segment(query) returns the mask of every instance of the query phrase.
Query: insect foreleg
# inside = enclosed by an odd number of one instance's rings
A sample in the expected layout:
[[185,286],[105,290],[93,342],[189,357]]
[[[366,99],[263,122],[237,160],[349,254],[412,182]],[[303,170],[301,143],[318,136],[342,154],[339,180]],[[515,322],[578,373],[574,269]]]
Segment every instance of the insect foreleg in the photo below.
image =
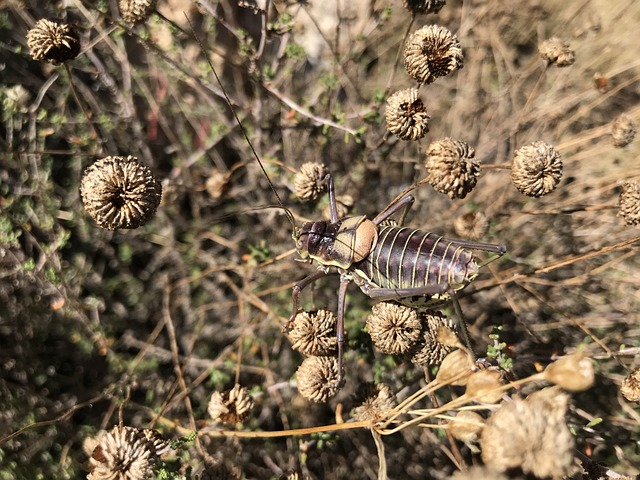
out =
[[292,291],[292,313],[287,323],[284,328],[284,330],[288,330],[290,328],[293,321],[298,311],[299,296],[302,290],[317,280],[325,276],[329,273],[329,269],[325,268],[321,268],[309,275],[295,284]]
[[344,319],[346,295],[347,287],[351,280],[347,275],[342,274],[340,280],[340,286],[338,296],[338,310],[336,331],[338,351],[338,368],[337,387],[342,388],[345,382],[344,377],[344,372],[343,363],[345,338]]
[[403,225],[405,218],[407,214],[416,199],[411,195],[405,195],[396,202],[391,205],[382,212],[380,213],[372,220],[375,225],[378,225],[385,220],[400,210],[404,209],[401,215],[399,222],[400,225]]

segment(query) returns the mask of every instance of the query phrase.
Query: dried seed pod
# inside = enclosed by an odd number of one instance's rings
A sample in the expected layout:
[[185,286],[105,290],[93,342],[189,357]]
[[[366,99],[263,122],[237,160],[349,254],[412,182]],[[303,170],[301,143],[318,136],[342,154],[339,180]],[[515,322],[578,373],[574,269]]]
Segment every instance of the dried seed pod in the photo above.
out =
[[[336,197],[336,206],[338,218],[343,218],[347,216],[353,207],[355,203],[353,197],[350,195],[342,195]],[[330,210],[330,205],[327,204],[323,209],[323,218],[329,219],[331,217]]]
[[128,23],[136,25],[147,20],[155,10],[157,2],[157,0],[119,0],[118,5],[121,17]]
[[410,35],[404,49],[404,62],[406,70],[411,77],[417,80],[419,84],[428,84],[434,82],[436,78],[447,75],[463,67],[463,54],[458,38],[446,28],[438,25],[429,25],[421,28]]
[[376,420],[381,419],[393,409],[396,403],[396,399],[395,395],[387,385],[383,384],[374,384],[370,383],[363,386],[364,391],[360,405],[356,407],[352,410],[352,415],[355,421]]
[[403,140],[417,140],[423,137],[428,131],[428,123],[430,116],[428,115],[426,107],[418,96],[418,90],[413,88],[397,91],[387,99],[387,104],[385,112],[387,130]]
[[379,350],[386,354],[400,354],[408,352],[417,342],[420,336],[422,328],[421,322],[416,311],[411,308],[390,302],[381,302],[373,306],[372,312],[367,318],[366,323],[366,327],[374,343]]
[[338,381],[338,362],[336,357],[328,357],[310,356],[305,359],[297,370],[297,384],[298,390],[303,397],[314,402],[323,403],[327,401],[339,391]]
[[475,160],[475,150],[466,143],[448,138],[430,144],[427,150],[427,157],[426,166],[428,173],[428,181],[437,191],[447,194],[451,199],[458,198],[463,199],[475,187],[480,171],[479,162]]
[[314,162],[307,162],[301,166],[299,171],[295,176],[294,180],[295,194],[300,200],[305,201],[315,200],[325,191],[327,187],[325,179],[328,171],[325,165]]
[[475,370],[475,364],[468,352],[462,349],[456,349],[448,354],[441,363],[435,379],[440,383],[445,384],[450,384],[456,386],[461,386],[466,385],[469,377]]
[[593,77],[594,85],[596,89],[602,93],[606,93],[610,88],[610,82],[609,77],[605,74],[601,72],[596,72]]
[[486,215],[480,211],[470,212],[463,215],[459,216],[454,219],[454,228],[457,235],[462,238],[473,240],[477,240],[484,237],[488,228],[488,223]]
[[474,372],[468,377],[465,394],[466,396],[474,399],[474,401],[485,403],[497,403],[502,399],[503,391],[499,388],[503,385],[501,372],[493,369],[487,369]]
[[323,355],[334,355],[337,346],[336,329],[337,320],[335,315],[331,311],[322,309],[317,311],[307,312],[299,312],[294,318],[287,335],[292,344],[292,348],[306,355],[320,356]]
[[524,146],[516,151],[512,164],[511,178],[514,185],[522,194],[533,197],[539,197],[547,194],[554,190],[561,179],[563,167],[560,155],[552,146],[542,141],[536,141]]
[[446,0],[403,0],[403,6],[413,14],[435,14],[439,12],[444,6],[446,4]]
[[581,352],[577,352],[563,357],[548,365],[544,371],[544,376],[546,380],[568,391],[575,392],[583,391],[592,386],[595,380],[595,374],[592,361]]
[[621,114],[613,121],[612,126],[611,133],[613,144],[616,148],[622,148],[630,144],[633,140],[637,132],[637,128],[636,124],[632,118],[625,114]]
[[456,439],[465,443],[475,442],[483,428],[485,422],[484,418],[477,413],[472,411],[464,410],[457,413],[455,417],[447,424],[447,429],[452,435]]
[[442,331],[444,329],[453,335],[456,336],[454,323],[441,313],[432,311],[430,312],[421,312],[419,316],[421,323],[422,330],[419,340],[409,352],[411,362],[424,367],[432,365],[439,365],[448,354],[453,350],[453,346],[445,344],[441,341]]
[[80,51],[80,41],[79,36],[75,29],[71,25],[65,24],[60,24],[50,20],[44,19],[40,19],[36,23],[26,34],[27,42],[32,58],[37,61],[46,61],[56,65],[72,59],[76,58]]
[[573,64],[575,60],[575,52],[570,48],[569,44],[556,37],[553,37],[544,41],[539,47],[539,53],[542,59],[546,60],[548,64],[553,64],[559,67],[569,66]]
[[141,163],[134,156],[122,157],[111,156],[99,160],[85,169],[81,182],[80,191],[85,210],[92,216],[99,226],[111,230],[122,229],[134,229],[143,225],[154,216],[162,197],[162,186],[148,167]]
[[570,397],[557,387],[550,387],[532,394],[525,400],[515,399],[509,402],[503,401],[500,406],[487,421],[481,435],[480,445],[484,464],[501,472],[520,467],[526,473],[530,473],[539,478],[561,478],[568,473],[573,461],[574,440],[566,424],[565,417]]
[[640,366],[629,373],[622,382],[621,391],[622,394],[628,401],[640,403]]
[[627,181],[622,184],[622,190],[619,199],[619,208],[618,215],[623,217],[627,225],[636,225],[640,223],[640,182],[636,181]]
[[207,410],[213,421],[231,425],[243,422],[250,412],[254,405],[254,402],[247,389],[236,383],[232,389],[222,393],[218,392],[213,392],[210,399]]

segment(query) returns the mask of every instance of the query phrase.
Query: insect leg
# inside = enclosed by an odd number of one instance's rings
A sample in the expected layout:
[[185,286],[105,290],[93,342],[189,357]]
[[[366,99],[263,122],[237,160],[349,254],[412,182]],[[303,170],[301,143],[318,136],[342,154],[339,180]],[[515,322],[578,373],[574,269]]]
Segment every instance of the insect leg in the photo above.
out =
[[474,362],[476,358],[472,348],[469,334],[467,324],[463,316],[462,310],[456,293],[454,289],[451,287],[447,293],[450,295],[455,315],[457,318],[460,329],[465,343],[468,349],[468,352],[471,356]]
[[404,298],[441,294],[448,291],[449,286],[445,284],[437,284],[429,285],[417,288],[375,288],[365,284],[360,287],[363,292],[372,299],[381,301],[392,300],[398,300]]
[[497,257],[492,257],[492,261],[501,256],[505,254],[507,250],[506,246],[502,245],[485,243],[458,239],[444,238],[442,239],[447,242],[453,245],[472,250],[475,250],[491,252],[497,254]]
[[335,224],[338,220],[337,206],[333,176],[329,173],[325,176],[325,180],[327,184],[329,200],[331,222]]
[[338,370],[337,387],[342,388],[345,382],[344,375],[344,352],[345,338],[344,321],[345,303],[347,287],[350,281],[350,280],[347,276],[341,275],[339,292],[338,295],[338,310],[336,331],[338,351]]
[[383,221],[391,216],[401,209],[404,209],[401,215],[400,221],[400,225],[402,225],[407,214],[409,210],[414,203],[415,199],[412,195],[405,195],[396,202],[391,205],[381,212],[372,220],[374,224],[379,225]]
[[295,317],[298,312],[298,304],[299,296],[302,290],[320,278],[321,278],[329,273],[329,269],[319,269],[295,284],[292,291],[292,313],[287,323],[284,327],[284,331],[289,330],[292,323]]

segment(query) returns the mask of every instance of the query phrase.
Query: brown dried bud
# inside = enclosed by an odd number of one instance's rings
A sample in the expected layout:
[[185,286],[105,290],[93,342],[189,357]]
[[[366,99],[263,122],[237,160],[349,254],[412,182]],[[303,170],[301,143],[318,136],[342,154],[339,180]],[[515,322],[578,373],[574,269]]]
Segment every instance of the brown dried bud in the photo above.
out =
[[424,367],[432,365],[439,365],[447,355],[454,347],[444,343],[440,340],[444,333],[449,333],[456,337],[455,328],[454,323],[439,312],[432,311],[430,312],[420,312],[419,317],[421,322],[422,328],[421,334],[419,340],[409,352],[411,362]]
[[454,418],[447,424],[447,429],[452,435],[456,439],[465,443],[475,442],[478,436],[484,427],[485,421],[483,417],[472,411],[464,410],[458,412]]
[[37,61],[46,61],[56,65],[72,59],[76,58],[80,51],[80,42],[79,35],[71,25],[65,24],[59,24],[53,21],[45,19],[40,19],[36,23],[26,34],[27,42],[32,58]]
[[119,0],[118,5],[121,17],[128,23],[136,25],[135,24],[141,23],[147,20],[155,10],[157,2],[157,0]]
[[610,82],[609,77],[601,72],[596,72],[593,77],[594,85],[596,89],[602,93],[606,93],[610,88]]
[[544,41],[539,47],[539,53],[542,59],[546,60],[548,64],[553,64],[559,67],[569,66],[573,64],[575,60],[575,52],[570,48],[569,44],[556,37],[553,37]]
[[516,151],[512,164],[511,178],[514,185],[522,194],[533,197],[539,197],[547,194],[554,190],[561,179],[563,166],[559,153],[550,145],[542,141],[536,141],[523,147]]
[[637,132],[637,128],[636,124],[632,118],[625,114],[621,114],[613,121],[612,126],[611,133],[613,144],[616,148],[622,148],[630,144],[634,139]]
[[394,407],[396,402],[396,398],[394,394],[388,386],[384,384],[372,384],[370,383],[363,386],[364,393],[362,396],[361,404],[352,410],[352,416],[356,421],[377,420],[385,417]]
[[621,391],[622,394],[628,401],[640,403],[640,366],[629,373],[622,382]]
[[485,214],[480,211],[470,212],[463,215],[459,216],[454,219],[454,228],[457,235],[462,238],[473,240],[477,240],[484,237],[488,228],[488,222]]
[[466,385],[469,377],[475,370],[475,364],[468,352],[462,349],[458,349],[451,352],[445,357],[440,366],[435,379],[442,384],[448,384],[456,386],[461,386]]
[[405,46],[404,55],[405,67],[409,75],[421,84],[429,84],[435,81],[437,77],[445,76],[463,67],[463,56],[461,47],[457,37],[444,27],[436,25],[427,25],[411,34]]
[[310,356],[305,359],[298,369],[296,374],[298,390],[303,397],[314,402],[321,403],[327,402],[330,398],[336,394],[340,388],[338,384],[338,362],[336,357],[328,357]]
[[254,405],[253,399],[246,388],[236,383],[232,389],[222,393],[215,391],[211,396],[207,410],[213,421],[231,425],[243,422],[250,412]]
[[581,352],[577,352],[563,357],[548,365],[544,371],[544,378],[548,381],[568,391],[575,392],[584,391],[593,385],[595,380],[595,375],[592,361]]
[[466,388],[465,395],[477,402],[486,403],[496,403],[502,399],[504,393],[501,388],[503,384],[500,371],[491,369],[486,369],[474,372],[468,377]]
[[[350,195],[342,195],[336,197],[336,206],[338,218],[343,218],[347,216],[353,207],[355,203],[353,197]],[[329,219],[331,216],[330,211],[330,207],[327,203],[323,210],[323,218]]]
[[371,337],[373,342],[379,350],[386,354],[400,354],[408,352],[416,343],[420,336],[422,327],[421,322],[416,311],[411,308],[390,302],[382,302],[372,306],[372,312],[367,318],[366,323],[366,327]]
[[299,172],[295,174],[294,182],[295,194],[300,200],[305,201],[315,200],[327,189],[326,180],[326,176],[328,172],[327,168],[322,164],[314,162],[307,162],[301,166]]
[[415,15],[420,13],[425,14],[437,14],[444,6],[447,0],[403,0],[403,4],[405,8]]
[[335,315],[331,311],[322,309],[317,311],[307,312],[299,312],[294,318],[287,335],[292,344],[292,348],[306,355],[320,356],[321,355],[330,355],[334,354],[337,346],[336,329],[337,320]]
[[451,199],[458,198],[463,198],[475,187],[480,171],[479,162],[475,160],[475,150],[466,143],[449,138],[431,143],[428,148],[426,166],[428,173],[428,181],[437,191],[447,194]]
[[428,123],[430,116],[428,115],[426,107],[418,96],[418,90],[413,88],[397,91],[387,99],[387,106],[385,112],[387,130],[403,140],[417,140],[423,137],[428,131]]
[[484,463],[488,466],[501,472],[520,467],[523,472],[532,474],[538,478],[561,478],[568,473],[573,461],[574,440],[566,424],[565,417],[570,397],[555,387],[550,387],[530,395],[526,400],[516,399],[510,402],[504,401],[488,420],[481,434],[480,446]]
[[627,181],[622,184],[622,190],[619,197],[619,208],[618,215],[623,217],[627,225],[636,225],[640,223],[640,182],[636,181]]
[[99,226],[111,230],[124,228],[129,229],[137,228],[143,225],[154,216],[162,196],[162,187],[149,168],[132,156],[124,157],[114,157],[110,156],[99,160],[85,169],[81,182],[80,191],[85,210],[92,216]]

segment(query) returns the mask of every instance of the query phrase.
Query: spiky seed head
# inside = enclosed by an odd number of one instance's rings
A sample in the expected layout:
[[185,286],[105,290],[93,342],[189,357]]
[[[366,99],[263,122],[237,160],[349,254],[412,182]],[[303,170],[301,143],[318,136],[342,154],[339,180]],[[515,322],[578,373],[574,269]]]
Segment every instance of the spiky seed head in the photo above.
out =
[[396,399],[395,394],[391,391],[390,387],[385,384],[378,384],[368,383],[363,386],[361,396],[360,404],[352,410],[352,416],[356,421],[377,420],[385,417],[394,407],[396,403]]
[[433,365],[439,365],[448,354],[455,347],[445,344],[441,341],[442,329],[448,330],[452,335],[456,336],[456,329],[454,323],[440,312],[432,311],[427,312],[420,312],[419,317],[421,324],[421,334],[419,339],[414,346],[409,350],[410,361],[415,364],[425,367]]
[[475,401],[483,403],[497,403],[502,399],[504,392],[499,388],[503,385],[501,372],[494,369],[485,369],[474,372],[470,375],[467,381],[465,395]]
[[213,392],[210,399],[207,410],[213,421],[229,425],[235,425],[244,421],[252,409],[254,405],[253,399],[246,388],[236,383],[233,388],[224,392]]
[[427,181],[438,191],[447,194],[451,199],[458,198],[462,199],[475,187],[480,171],[479,163],[475,158],[475,150],[466,143],[462,141],[446,138],[431,143],[427,150],[426,166],[428,173]]
[[569,402],[569,396],[557,387],[551,387],[531,394],[524,400],[503,401],[486,423],[481,435],[480,446],[485,465],[501,472],[520,467],[523,472],[532,474],[538,478],[561,478],[568,473],[573,461],[574,439],[566,424],[565,417]]
[[155,10],[157,2],[157,0],[119,0],[118,5],[121,17],[128,23],[136,25],[147,20]]
[[472,240],[477,240],[484,237],[488,228],[488,221],[486,215],[480,211],[470,212],[459,216],[454,219],[454,230],[459,237]]
[[405,8],[414,14],[435,14],[439,12],[444,6],[446,4],[446,0],[403,0],[403,4]]
[[640,366],[629,373],[624,379],[622,383],[621,390],[622,395],[630,402],[635,402],[640,403]]
[[336,350],[337,343],[336,330],[337,319],[334,313],[328,310],[321,309],[310,312],[299,312],[294,318],[287,335],[292,344],[292,348],[299,351],[305,355],[321,356],[324,355],[334,355]]
[[338,362],[336,357],[318,356],[308,356],[302,363],[298,369],[296,374],[298,390],[303,397],[317,403],[325,403],[339,391],[338,379]]
[[463,67],[463,54],[458,38],[446,28],[438,25],[429,25],[421,28],[410,35],[404,49],[404,62],[406,70],[411,77],[417,80],[419,84],[429,84],[435,81],[437,77],[445,76]]
[[382,302],[372,306],[372,312],[367,318],[366,323],[366,327],[371,337],[373,342],[380,351],[386,354],[402,354],[407,352],[417,343],[421,333],[422,327],[421,322],[415,309],[389,302]]
[[46,61],[56,65],[76,58],[79,53],[81,48],[79,35],[72,25],[57,23],[47,19],[40,19],[36,23],[26,34],[27,42],[32,58],[37,61]]
[[622,190],[619,197],[619,207],[618,216],[622,217],[627,225],[635,225],[640,224],[640,182],[636,181],[625,181],[622,185]]
[[552,146],[542,141],[535,141],[517,150],[513,158],[511,176],[513,184],[522,194],[533,197],[538,197],[548,194],[556,188],[562,176],[563,167],[560,155]]
[[321,194],[325,192],[327,187],[326,182],[326,177],[328,171],[325,165],[317,162],[307,162],[302,165],[294,178],[295,195],[302,201],[316,200]]
[[447,424],[447,429],[452,435],[456,439],[465,443],[475,442],[483,428],[485,422],[484,418],[477,413],[472,411],[464,410],[458,412],[454,418]]
[[570,392],[576,392],[583,391],[589,388],[594,384],[595,378],[595,374],[592,361],[581,352],[577,352],[573,354],[565,356],[548,365],[544,371],[544,376],[546,380]]
[[385,113],[387,130],[403,140],[417,140],[423,137],[428,131],[428,122],[430,117],[425,106],[419,96],[418,90],[413,88],[397,91],[388,98]]
[[448,384],[456,386],[461,386],[466,385],[469,377],[475,369],[475,364],[471,355],[466,350],[460,349],[456,349],[449,353],[442,361],[436,376],[436,380],[442,384]]
[[148,167],[132,156],[124,157],[110,156],[99,160],[85,169],[81,182],[80,191],[85,210],[96,221],[99,226],[110,230],[123,229],[135,229],[145,224],[154,216],[162,198],[162,186]]
[[623,113],[616,118],[612,124],[611,133],[613,145],[617,148],[622,148],[630,144],[634,139],[637,132],[637,127],[635,121],[629,116]]
[[539,49],[539,54],[542,59],[546,60],[548,64],[552,64],[561,67],[572,65],[575,60],[575,52],[570,48],[569,44],[565,42],[557,37],[551,37],[540,44]]

